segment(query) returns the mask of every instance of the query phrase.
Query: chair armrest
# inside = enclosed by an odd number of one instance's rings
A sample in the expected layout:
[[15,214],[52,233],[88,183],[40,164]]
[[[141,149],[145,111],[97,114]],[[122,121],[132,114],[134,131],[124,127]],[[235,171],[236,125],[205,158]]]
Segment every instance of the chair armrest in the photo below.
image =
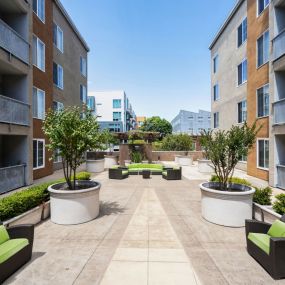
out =
[[167,167],[163,166],[163,170],[173,170],[173,167]]
[[128,167],[120,166],[119,165],[118,169],[127,170],[128,170]]
[[255,233],[267,233],[269,229],[271,226],[271,224],[263,222],[262,222],[255,220],[246,220],[245,222],[246,238],[250,232]]
[[19,225],[15,226],[12,226],[8,228],[7,229],[9,235],[11,239],[22,238],[27,238],[29,241],[30,245],[34,244],[33,243],[34,235],[34,225]]
[[285,237],[283,238],[279,238],[271,237],[270,240],[270,254],[273,256],[282,258],[284,262],[285,250]]

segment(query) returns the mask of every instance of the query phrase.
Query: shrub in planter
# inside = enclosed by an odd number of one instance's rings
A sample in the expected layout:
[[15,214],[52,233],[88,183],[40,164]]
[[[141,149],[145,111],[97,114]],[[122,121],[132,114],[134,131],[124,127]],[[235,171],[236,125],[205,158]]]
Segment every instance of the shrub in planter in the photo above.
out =
[[143,155],[138,151],[132,151],[131,154],[131,161],[134,163],[141,163],[143,159]]
[[[76,176],[76,180],[90,180],[91,174],[88,172],[79,172],[81,173],[77,173]],[[73,176],[72,179],[73,181]]]
[[[236,177],[231,177],[229,180],[230,183],[241,184],[248,186],[252,186],[252,185],[248,180]],[[210,180],[212,182],[220,182],[219,178],[217,177],[219,176],[213,175],[212,176]]]
[[285,214],[285,194],[280,194],[275,196],[276,199],[274,203],[273,202],[273,206],[274,212],[275,210],[278,214],[283,215]]
[[267,188],[255,188],[256,190],[253,197],[253,202],[254,202],[261,205],[271,205],[272,201],[271,203],[272,189],[269,187],[265,187]]
[[187,152],[194,150],[192,137],[186,134],[170,134],[163,138],[161,145],[161,149],[165,151],[184,151],[186,156],[189,153]]

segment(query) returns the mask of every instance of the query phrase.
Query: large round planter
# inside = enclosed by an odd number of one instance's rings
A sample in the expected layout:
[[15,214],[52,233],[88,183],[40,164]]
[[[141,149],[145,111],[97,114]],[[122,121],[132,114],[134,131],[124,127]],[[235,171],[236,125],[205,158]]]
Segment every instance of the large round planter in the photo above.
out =
[[178,164],[179,164],[179,157],[180,159],[181,155],[175,155],[175,159],[174,162]]
[[86,187],[86,189],[78,190],[60,190],[63,183],[54,184],[48,187],[48,191],[50,192],[50,201],[51,221],[57,224],[68,225],[72,225],[84,223],[90,221],[94,219],[98,216],[99,212],[99,192],[101,187],[100,183],[93,181],[78,181],[77,183],[83,187]]
[[200,173],[209,173],[209,174],[214,172],[214,168],[211,161],[209,160],[204,159],[200,159],[199,161],[198,159],[198,169]]
[[193,158],[190,156],[181,156],[183,155],[180,156],[177,158],[178,162],[179,165],[182,166],[189,166],[193,165]]
[[110,155],[106,155],[104,156],[105,158],[104,166],[106,170],[107,169],[111,168],[116,165],[118,164],[118,157],[116,156]]
[[209,182],[200,184],[201,194],[201,198],[202,216],[208,221],[219,225],[231,227],[245,227],[245,219],[252,219],[253,196],[255,191],[254,188],[239,184],[232,184],[232,191],[213,190],[218,188],[219,182]]
[[87,160],[86,163],[86,171],[88,172],[95,173],[99,173],[104,171],[104,169],[105,159],[100,159],[96,160]]

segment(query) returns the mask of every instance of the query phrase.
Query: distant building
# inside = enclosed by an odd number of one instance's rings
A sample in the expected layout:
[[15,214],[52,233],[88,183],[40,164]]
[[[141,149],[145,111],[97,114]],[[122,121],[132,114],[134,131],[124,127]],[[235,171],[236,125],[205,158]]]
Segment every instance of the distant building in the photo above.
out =
[[87,106],[90,111],[91,111],[94,116],[96,115],[96,103],[95,96],[87,96]]
[[139,129],[143,124],[146,120],[146,117],[144,116],[137,116],[136,119],[136,128]]
[[173,133],[185,133],[191,135],[196,135],[194,136],[200,135],[202,130],[204,129],[206,130],[210,130],[211,126],[211,112],[201,110],[197,113],[189,111],[182,110],[181,109],[179,113],[171,122],[171,124],[173,129]]
[[98,117],[98,121],[101,129],[108,129],[112,132],[126,132],[135,129],[136,125],[136,116],[133,110],[129,100],[124,91],[102,91],[98,92],[90,92],[88,97],[95,97],[96,103],[96,114]]

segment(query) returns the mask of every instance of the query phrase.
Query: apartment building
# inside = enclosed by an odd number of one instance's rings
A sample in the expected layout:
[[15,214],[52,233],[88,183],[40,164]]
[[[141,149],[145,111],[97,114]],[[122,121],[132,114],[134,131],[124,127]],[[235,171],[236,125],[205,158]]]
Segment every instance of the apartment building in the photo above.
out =
[[95,97],[96,103],[96,113],[98,117],[98,121],[101,129],[108,129],[112,132],[126,132],[132,130],[136,128],[136,116],[128,97],[126,95],[124,91],[101,91],[97,92],[90,92],[88,97]]
[[270,147],[270,133],[272,128],[270,123],[271,113],[271,108],[270,101],[272,96],[270,80],[271,56],[270,29],[269,25],[270,21],[270,0],[239,0],[227,19],[215,37],[210,47],[212,64],[211,76],[212,96],[212,128],[226,130],[230,129],[232,125],[242,124],[246,121],[250,125],[257,121],[257,125],[262,127],[258,135],[256,143],[248,155],[248,157],[241,158],[241,164],[248,174],[264,180],[269,180],[270,166],[270,158],[273,150],[269,151]]
[[144,116],[137,116],[136,119],[136,128],[139,129],[143,124],[146,120],[147,118]]
[[196,136],[201,134],[202,130],[210,130],[211,128],[211,112],[200,110],[198,112],[194,112],[182,110],[181,109],[179,113],[171,122],[173,133],[177,134],[182,133],[183,133]]

